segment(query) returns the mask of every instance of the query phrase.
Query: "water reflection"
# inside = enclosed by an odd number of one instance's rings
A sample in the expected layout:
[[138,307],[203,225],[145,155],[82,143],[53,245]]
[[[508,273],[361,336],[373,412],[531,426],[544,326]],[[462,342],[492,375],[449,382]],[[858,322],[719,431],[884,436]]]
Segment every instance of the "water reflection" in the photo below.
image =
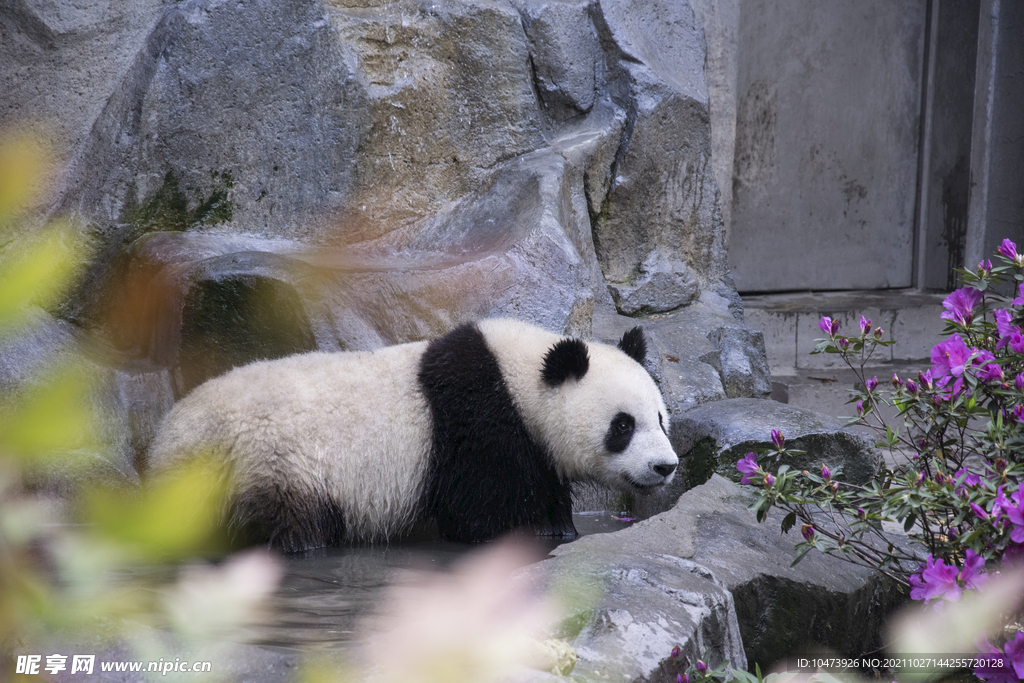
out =
[[[355,637],[354,630],[361,617],[376,607],[383,588],[396,580],[404,569],[434,570],[446,568],[476,546],[435,541],[383,546],[324,549],[284,558],[285,577],[273,600],[273,620],[249,630],[246,639],[256,644],[289,650],[325,650],[344,649]],[[580,535],[609,532],[628,527],[629,523],[616,520],[609,513],[576,513],[573,520]]]

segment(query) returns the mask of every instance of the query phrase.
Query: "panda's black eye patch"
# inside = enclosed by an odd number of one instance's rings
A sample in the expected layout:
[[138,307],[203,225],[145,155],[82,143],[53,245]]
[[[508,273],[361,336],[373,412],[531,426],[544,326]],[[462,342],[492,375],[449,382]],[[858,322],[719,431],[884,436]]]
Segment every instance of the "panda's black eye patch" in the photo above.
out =
[[665,435],[668,436],[667,430],[664,424],[662,415],[659,411],[658,420],[659,418],[659,426]]
[[608,431],[605,438],[605,446],[608,451],[615,453],[619,453],[623,451],[628,447],[633,435],[635,428],[635,420],[632,415],[624,412],[619,412],[613,418],[610,423]]

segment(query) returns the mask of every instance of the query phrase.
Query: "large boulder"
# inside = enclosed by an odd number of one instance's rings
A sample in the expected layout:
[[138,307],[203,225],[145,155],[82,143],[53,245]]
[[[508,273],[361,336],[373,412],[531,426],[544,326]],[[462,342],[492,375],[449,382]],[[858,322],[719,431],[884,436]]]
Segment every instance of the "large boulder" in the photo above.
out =
[[[579,658],[574,674],[584,680],[675,681],[675,674],[707,653],[712,666],[726,660],[742,670],[759,663],[763,671],[788,654],[824,649],[852,655],[870,652],[881,645],[881,628],[886,618],[906,597],[879,572],[813,552],[793,567],[799,534],[782,535],[779,530],[783,514],[773,509],[761,525],[749,508],[756,499],[755,492],[716,475],[705,483],[683,494],[673,508],[621,531],[588,536],[555,549],[553,558],[525,572],[521,579],[543,584],[545,577],[573,576],[578,584],[603,588],[599,598],[572,614],[557,635],[570,640]],[[671,659],[672,647],[679,646],[684,657]]]
[[741,478],[735,464],[749,452],[758,452],[772,448],[771,430],[779,430],[785,439],[786,447],[805,452],[794,456],[785,463],[796,469],[819,469],[824,463],[832,470],[842,470],[842,479],[862,485],[875,475],[882,463],[882,457],[868,437],[862,433],[846,428],[842,420],[774,401],[745,398],[740,398],[702,405],[678,417],[672,428],[673,447],[686,462],[684,479],[688,488],[701,484],[714,473],[737,481]]

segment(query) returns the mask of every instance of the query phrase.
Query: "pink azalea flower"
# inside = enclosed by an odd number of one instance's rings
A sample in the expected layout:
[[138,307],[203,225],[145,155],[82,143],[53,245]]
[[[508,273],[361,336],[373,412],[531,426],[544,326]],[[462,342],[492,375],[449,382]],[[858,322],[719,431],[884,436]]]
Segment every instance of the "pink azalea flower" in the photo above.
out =
[[1007,309],[995,310],[994,314],[999,340],[997,344],[997,350],[1002,349],[1008,343],[1013,332],[1016,328],[1012,325],[1012,315]]
[[862,315],[860,319],[860,328],[863,335],[867,335],[871,333],[871,320]]
[[978,474],[971,473],[967,470],[963,468],[954,473],[954,478],[959,482],[955,490],[956,495],[963,495],[967,488],[975,488],[981,484],[981,480]]
[[1024,304],[1024,282],[1018,287],[1018,297],[1014,299],[1011,303],[1013,305],[1020,305]]
[[1009,500],[1002,505],[1002,510],[1014,527],[1010,537],[1013,542],[1020,543],[1024,543],[1024,490],[1019,489],[1012,494]]
[[958,570],[956,566],[949,566],[942,560],[935,560],[930,554],[925,568],[920,575],[925,587],[924,598],[926,605],[932,598],[942,598],[954,602],[959,600],[961,593],[961,588],[957,582]]
[[831,337],[837,333],[839,324],[838,321],[833,321],[829,316],[823,316],[819,323],[819,327],[823,332]]
[[985,510],[975,503],[971,502],[969,505],[971,509],[978,518],[984,521],[989,521],[990,517],[988,513],[985,512]]
[[1024,354],[1024,335],[1019,328],[1014,327],[1009,338],[1009,346],[1014,353]]
[[777,449],[782,450],[784,446],[785,440],[783,435],[780,430],[771,429],[771,440]]
[[981,303],[983,296],[981,291],[971,287],[964,287],[953,292],[943,301],[943,305],[947,310],[940,315],[941,318],[951,320],[968,327],[973,320],[975,308]]
[[1017,262],[1021,260],[1021,256],[1017,252],[1015,243],[1008,239],[1004,239],[1001,244],[997,249],[997,253],[1012,261]]
[[1014,385],[1015,389],[1019,392],[1024,392],[1024,372],[1016,376],[1014,381]]
[[987,641],[983,641],[978,648],[984,664],[976,667],[973,672],[975,676],[990,683],[1018,683],[1021,679],[1016,675],[1010,662],[1002,652]]
[[958,334],[954,334],[949,339],[934,346],[931,353],[931,358],[933,365],[931,375],[934,380],[949,374],[958,377],[963,373],[966,364],[970,358],[972,351],[963,341]]
[[973,361],[974,366],[980,366],[981,368],[977,375],[980,380],[987,382],[997,381],[1002,382],[1005,378],[1001,366],[996,362],[993,354],[989,351],[983,349],[977,353]]
[[756,479],[759,467],[756,462],[756,453],[750,452],[742,459],[737,461],[736,467],[743,475],[740,483],[745,485],[750,483]]
[[996,518],[1001,517],[1005,511],[1014,506],[1009,501],[1006,497],[1003,490],[1004,486],[999,486],[997,490],[997,495],[994,500],[991,512],[991,517]]
[[1024,680],[1024,633],[1017,632],[1013,640],[1006,643],[1004,648],[1004,652],[1011,662],[1014,670],[1019,679]]
[[983,571],[985,566],[985,560],[971,549],[967,549],[965,558],[964,567],[960,572],[958,577],[960,582],[965,588],[972,589],[979,589],[984,582],[985,576]]

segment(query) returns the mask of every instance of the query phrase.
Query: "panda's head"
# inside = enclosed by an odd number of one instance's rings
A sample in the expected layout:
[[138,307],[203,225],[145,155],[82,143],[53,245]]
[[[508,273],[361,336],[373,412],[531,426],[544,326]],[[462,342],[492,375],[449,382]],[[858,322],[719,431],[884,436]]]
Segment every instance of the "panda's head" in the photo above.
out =
[[544,414],[534,416],[559,470],[569,478],[593,480],[622,490],[645,493],[654,491],[672,480],[679,461],[668,438],[669,421],[666,407],[657,386],[642,364],[647,353],[642,328],[636,327],[625,334],[616,347],[602,344],[587,344],[578,339],[564,338],[549,347],[543,357],[539,380],[540,407]]

